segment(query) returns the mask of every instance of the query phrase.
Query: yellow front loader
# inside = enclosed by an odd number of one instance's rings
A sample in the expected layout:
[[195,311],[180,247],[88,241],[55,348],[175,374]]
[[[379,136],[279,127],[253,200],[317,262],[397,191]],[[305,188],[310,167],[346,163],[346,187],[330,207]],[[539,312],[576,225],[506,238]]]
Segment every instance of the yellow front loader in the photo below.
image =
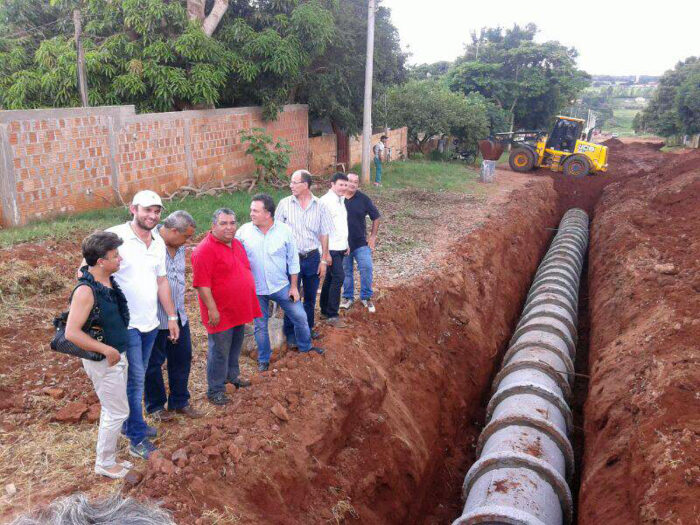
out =
[[566,176],[577,177],[599,173],[607,170],[608,147],[587,141],[583,131],[585,121],[577,118],[558,116],[550,134],[538,131],[508,133],[496,135],[496,140],[502,142],[510,142],[512,147],[509,159],[510,168],[517,172],[526,172],[538,167],[547,167],[556,172],[563,172]]

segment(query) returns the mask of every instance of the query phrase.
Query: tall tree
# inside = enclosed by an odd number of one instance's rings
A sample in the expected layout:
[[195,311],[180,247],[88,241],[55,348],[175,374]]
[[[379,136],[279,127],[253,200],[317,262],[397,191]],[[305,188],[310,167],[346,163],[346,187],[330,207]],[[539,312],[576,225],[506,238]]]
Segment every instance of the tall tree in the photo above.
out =
[[301,82],[308,66],[323,53],[335,30],[333,16],[321,0],[261,0],[253,3],[247,0],[210,1],[160,0],[55,0],[49,4],[39,3],[30,10],[24,0],[7,0],[0,9],[0,108],[58,107],[80,105],[75,77],[76,53],[71,17],[73,7],[80,6],[85,23],[83,33],[90,105],[134,103],[140,111],[160,111],[220,105],[262,104],[268,117],[274,116],[280,105],[294,99],[294,87]]
[[534,41],[538,29],[533,23],[523,27],[516,25],[509,29],[495,28],[484,28],[478,35],[474,33],[464,56],[458,59],[447,75],[447,82],[451,89],[465,93],[478,92],[495,103],[510,115],[510,129],[517,127],[533,128],[546,126],[553,115],[575,100],[576,96],[589,82],[591,76],[576,68],[577,51],[553,41],[538,43]]
[[[336,126],[350,133],[357,133],[362,126],[367,20],[367,0],[344,0],[336,3],[331,9],[335,24],[335,32],[324,53],[316,58],[308,69],[298,87],[298,100],[309,103],[310,114],[314,118],[327,118]],[[375,100],[383,98],[387,87],[405,81],[405,65],[406,55],[401,51],[398,33],[392,23],[390,10],[380,6],[376,11],[375,24],[374,78],[373,87]]]
[[[366,17],[367,2],[360,0],[61,0],[31,3],[24,0],[6,0],[0,4],[0,108],[79,106],[76,78],[76,50],[73,36],[72,9],[79,6],[85,23],[82,36],[88,80],[90,105],[135,104],[140,111],[165,111],[198,107],[262,105],[266,118],[273,118],[283,103],[308,102],[312,118],[327,117],[339,127],[354,133],[361,125]],[[398,36],[387,9],[379,8],[376,19],[375,92],[381,95],[386,86],[403,80],[405,55],[400,50]]]
[[690,57],[685,60],[678,62],[673,70],[669,70],[662,76],[656,89],[648,105],[644,110],[636,123],[635,129],[644,129],[663,136],[669,136],[681,134],[691,134],[700,132],[700,57]]
[[389,88],[387,92],[388,122],[393,127],[407,126],[410,139],[419,150],[434,135],[451,134],[461,138],[469,148],[475,149],[477,140],[489,134],[489,102],[479,94],[472,94],[468,97],[461,93],[453,92],[441,83],[434,80],[411,80],[405,84]]

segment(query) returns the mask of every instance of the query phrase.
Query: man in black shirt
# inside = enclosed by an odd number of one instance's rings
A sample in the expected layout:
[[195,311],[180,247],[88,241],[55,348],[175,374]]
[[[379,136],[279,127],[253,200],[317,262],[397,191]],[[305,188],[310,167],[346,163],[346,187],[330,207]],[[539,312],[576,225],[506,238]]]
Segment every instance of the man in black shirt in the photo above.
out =
[[[375,249],[380,216],[379,212],[369,197],[365,194],[358,190],[359,184],[359,176],[349,172],[348,177],[348,185],[345,197],[345,205],[347,210],[349,254],[343,260],[345,275],[343,287],[343,299],[340,304],[340,308],[348,309],[354,302],[354,262],[357,261],[360,277],[360,298],[363,305],[373,314],[376,310],[371,298],[373,294],[372,287],[373,270],[372,253]],[[370,217],[372,224],[369,238],[366,238],[366,216]]]

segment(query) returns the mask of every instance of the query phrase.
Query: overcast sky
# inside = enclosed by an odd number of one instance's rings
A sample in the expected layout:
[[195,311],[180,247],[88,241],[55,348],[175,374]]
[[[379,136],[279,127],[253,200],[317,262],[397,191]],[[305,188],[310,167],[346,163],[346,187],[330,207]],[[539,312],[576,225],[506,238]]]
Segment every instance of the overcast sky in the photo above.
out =
[[537,41],[556,40],[567,46],[576,48],[579,53],[578,66],[591,74],[633,75],[638,74],[659,75],[671,68],[679,61],[693,55],[700,55],[700,3],[696,0],[658,0],[654,2],[635,0],[594,0],[574,2],[529,2],[521,0],[381,0],[381,5],[391,8],[393,24],[398,28],[403,49],[411,52],[410,64],[428,63],[443,60],[452,60],[463,53],[463,44],[470,41],[470,33],[483,27],[508,27],[515,23],[523,25],[533,21],[540,30]]

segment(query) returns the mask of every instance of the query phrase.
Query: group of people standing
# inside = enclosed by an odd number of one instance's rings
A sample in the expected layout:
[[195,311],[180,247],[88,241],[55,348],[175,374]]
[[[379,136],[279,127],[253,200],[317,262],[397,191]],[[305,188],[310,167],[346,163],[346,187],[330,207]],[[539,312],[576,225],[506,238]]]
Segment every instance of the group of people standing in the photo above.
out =
[[[301,352],[325,353],[316,345],[315,310],[318,287],[322,283],[320,307],[322,317],[331,325],[339,325],[339,309],[352,307],[355,295],[353,274],[356,261],[360,275],[360,301],[369,312],[376,311],[372,299],[372,252],[376,244],[380,214],[369,197],[360,191],[358,175],[335,173],[331,178],[329,192],[319,199],[311,192],[312,178],[307,170],[297,170],[290,179],[291,195],[277,203],[267,193],[253,196],[250,206],[250,221],[239,228],[234,211],[223,207],[213,213],[211,229],[192,252],[193,286],[197,291],[202,321],[208,333],[207,370],[207,399],[216,406],[227,405],[226,383],[237,389],[252,385],[240,376],[239,363],[245,324],[253,322],[260,372],[268,371],[272,351],[268,328],[272,301],[284,311],[284,332],[288,347]],[[65,337],[80,347],[106,356],[102,361],[83,360],[84,369],[93,383],[101,405],[95,472],[113,478],[123,478],[133,466],[129,461],[117,461],[117,443],[120,432],[130,440],[129,454],[146,459],[156,448],[152,441],[159,431],[145,422],[143,406],[154,421],[166,421],[178,414],[195,419],[203,415],[191,405],[188,386],[192,356],[190,328],[185,306],[185,244],[194,236],[197,226],[191,215],[182,209],[172,213],[160,223],[163,204],[158,194],[146,189],[134,195],[130,208],[133,220],[87,237],[81,245],[84,259],[72,296]],[[100,342],[82,330],[89,316],[96,313],[104,335]],[[166,389],[161,368],[167,362],[169,393]],[[369,238],[366,232],[366,216],[372,221]]]

